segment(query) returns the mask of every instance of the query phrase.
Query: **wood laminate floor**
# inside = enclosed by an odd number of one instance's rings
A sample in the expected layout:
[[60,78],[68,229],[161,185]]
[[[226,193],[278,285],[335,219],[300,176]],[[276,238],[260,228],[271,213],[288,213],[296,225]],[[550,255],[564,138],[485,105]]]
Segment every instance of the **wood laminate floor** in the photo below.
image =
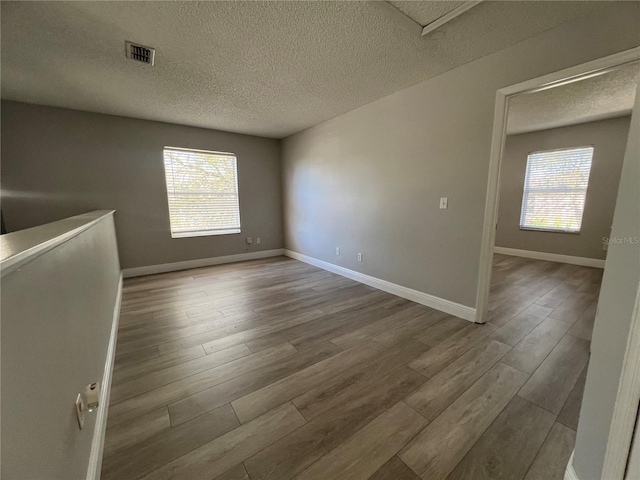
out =
[[494,259],[489,324],[477,325],[290,259],[282,257],[125,280],[102,472],[103,480],[154,479],[222,480],[271,479],[507,479],[546,480],[561,479],[574,443],[602,270],[498,255]]

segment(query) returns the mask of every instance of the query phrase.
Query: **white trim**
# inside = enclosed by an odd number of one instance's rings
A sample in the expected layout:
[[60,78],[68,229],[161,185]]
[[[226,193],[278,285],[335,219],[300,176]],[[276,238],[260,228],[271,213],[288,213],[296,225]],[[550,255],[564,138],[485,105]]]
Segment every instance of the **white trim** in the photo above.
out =
[[494,253],[548,261],[599,268],[604,268],[605,264],[605,260],[584,257],[580,257],[558,254],[526,250],[515,249],[495,246],[494,249]]
[[489,290],[498,211],[500,171],[502,157],[506,135],[506,121],[508,100],[510,96],[529,93],[542,88],[548,88],[573,81],[579,80],[588,75],[592,76],[602,70],[609,69],[640,60],[640,46],[622,52],[556,72],[501,89],[496,92],[496,98],[486,198],[476,302],[476,322],[483,323],[487,321]]
[[580,480],[573,466],[574,451],[573,450],[570,457],[565,471],[564,480]]
[[195,152],[215,155],[222,156],[229,156],[236,157],[235,153],[230,152],[214,151],[204,150],[200,149],[184,148],[180,147],[164,146],[163,150],[171,150],[181,152]]
[[625,354],[622,365],[622,370],[612,419],[605,454],[602,473],[602,478],[623,478],[630,454],[634,430],[638,416],[638,400],[640,396],[640,286],[636,296]]
[[499,203],[499,187],[501,159],[505,143],[506,133],[507,97],[499,91],[496,94],[496,102],[494,116],[494,125],[492,137],[487,192],[485,207],[482,241],[476,303],[476,322],[483,323],[487,322],[491,276],[493,260],[493,250],[495,243],[495,235],[497,227],[497,214]]
[[424,36],[433,31],[457,17],[464,13],[468,10],[480,4],[483,0],[472,1],[466,0],[462,5],[447,13],[441,17],[423,27],[421,32],[421,36]]
[[111,332],[102,380],[98,412],[95,424],[86,479],[89,480],[99,480],[100,476],[102,462],[110,396],[111,382],[113,371],[122,296],[123,277],[121,273],[119,280],[117,294],[114,309]]
[[475,309],[471,307],[460,304],[438,297],[377,278],[298,253],[290,250],[285,250],[284,255],[295,259],[365,284],[400,297],[425,305],[469,321],[473,322],[476,315]]
[[601,71],[614,68],[640,60],[640,47],[634,47],[634,48],[571,67],[539,77],[500,89],[499,92],[506,96],[512,96],[518,94],[526,94],[548,89],[557,86],[565,85],[570,83],[595,76],[595,74]]
[[388,18],[399,26],[416,35],[424,36],[433,31],[481,3],[484,0],[466,0],[463,4],[426,25],[423,25],[412,18],[393,5],[385,1],[375,0],[370,0],[369,3],[384,11]]
[[171,232],[171,236],[173,239],[186,238],[205,236],[228,235],[241,233],[241,227],[235,228],[230,228],[215,230],[201,230],[195,231]]
[[215,265],[238,262],[284,255],[284,249],[274,249],[272,250],[260,251],[247,253],[223,256],[205,258],[178,262],[123,269],[123,274],[124,278],[128,278],[163,273]]

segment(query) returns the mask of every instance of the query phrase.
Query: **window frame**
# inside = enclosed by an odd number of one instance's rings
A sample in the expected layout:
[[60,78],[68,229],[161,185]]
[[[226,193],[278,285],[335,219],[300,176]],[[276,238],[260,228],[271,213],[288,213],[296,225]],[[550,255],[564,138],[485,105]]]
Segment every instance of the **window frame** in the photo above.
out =
[[[240,201],[239,182],[238,159],[236,153],[230,152],[214,151],[181,147],[176,147],[165,145],[162,150],[162,155],[167,205],[169,216],[169,228],[172,239],[187,238],[209,236],[227,235],[240,234],[242,230]],[[237,198],[238,218],[238,227],[205,230],[203,229],[178,232],[174,232],[172,224],[171,204],[168,177],[167,162],[165,159],[165,154],[167,150],[200,153],[233,157],[234,161],[235,179],[235,189]]]
[[[591,177],[591,173],[593,166],[593,158],[595,154],[595,146],[591,144],[571,147],[565,147],[554,149],[533,151],[528,153],[525,168],[525,177],[523,185],[523,189],[521,203],[519,225],[519,229],[523,231],[540,232],[580,235],[582,230],[584,215],[586,208],[587,198]],[[529,175],[529,160],[532,155],[538,154],[559,152],[575,150],[580,150],[582,149],[591,149],[591,156],[587,184],[584,190],[584,204],[581,212],[579,229],[575,230],[547,227],[536,227],[523,225],[523,220],[525,209],[525,200],[528,191],[527,186]]]

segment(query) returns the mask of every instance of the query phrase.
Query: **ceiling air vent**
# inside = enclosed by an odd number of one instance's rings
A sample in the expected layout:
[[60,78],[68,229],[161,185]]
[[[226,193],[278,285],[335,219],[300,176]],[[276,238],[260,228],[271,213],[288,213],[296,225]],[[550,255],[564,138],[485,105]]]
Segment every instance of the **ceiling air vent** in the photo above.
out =
[[147,64],[154,65],[155,53],[155,49],[145,46],[126,41],[125,43],[126,51],[126,57],[133,60],[141,62]]

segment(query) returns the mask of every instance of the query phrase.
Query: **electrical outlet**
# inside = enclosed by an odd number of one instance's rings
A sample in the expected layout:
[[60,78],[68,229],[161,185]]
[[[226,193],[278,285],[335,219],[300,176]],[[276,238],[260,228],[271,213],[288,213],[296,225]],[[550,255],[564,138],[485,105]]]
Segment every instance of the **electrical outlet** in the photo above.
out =
[[259,244],[261,244],[261,238],[259,237],[256,238],[256,243]]
[[252,237],[247,237],[246,240],[247,244],[250,245],[254,242],[253,241]]
[[337,247],[335,249],[335,255],[338,256],[340,255],[340,249],[341,248]]
[[358,253],[357,255],[357,259],[359,262],[363,262],[363,255],[362,253]]
[[440,209],[447,209],[448,207],[448,198],[446,197],[441,197],[440,200]]

